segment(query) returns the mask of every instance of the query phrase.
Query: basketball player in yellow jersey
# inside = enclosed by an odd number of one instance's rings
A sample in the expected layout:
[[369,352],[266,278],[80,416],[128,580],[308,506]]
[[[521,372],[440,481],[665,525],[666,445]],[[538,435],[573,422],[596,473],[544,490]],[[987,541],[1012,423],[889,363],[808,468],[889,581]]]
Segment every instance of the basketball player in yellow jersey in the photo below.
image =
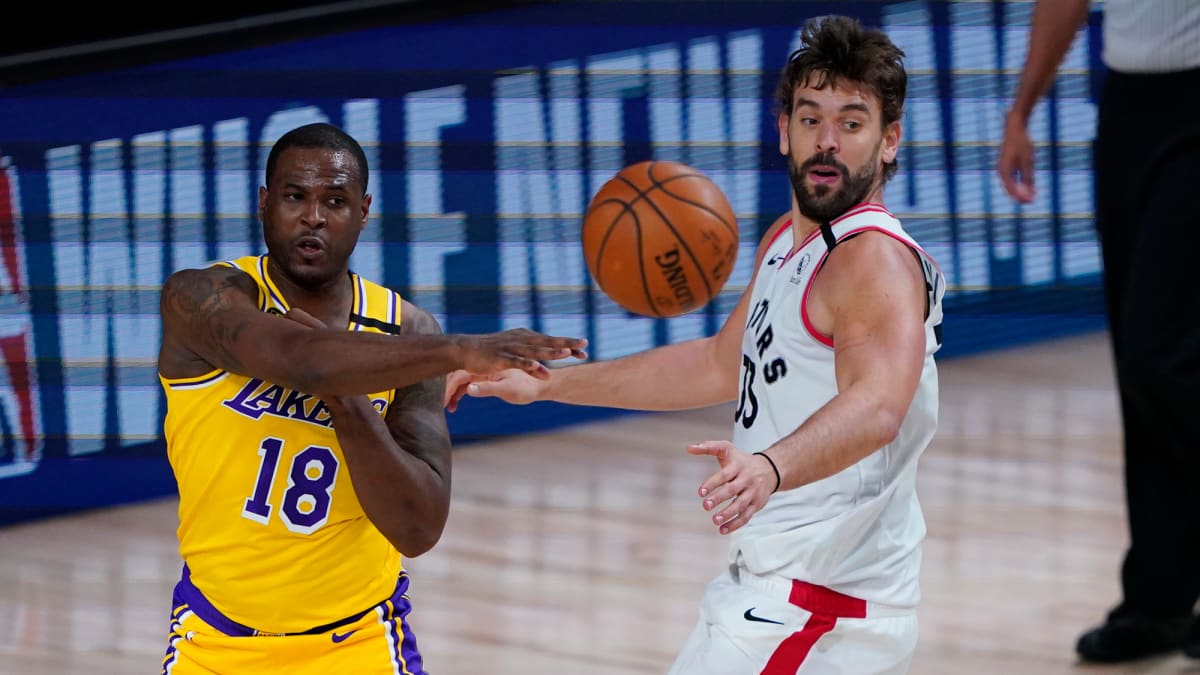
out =
[[369,215],[368,166],[360,144],[333,125],[311,124],[287,132],[270,150],[258,206],[268,253],[173,273],[163,288],[161,308],[164,331],[158,366],[168,403],[164,436],[180,496],[178,537],[184,566],[175,594],[163,674],[425,674],[407,616],[410,609],[402,557],[424,554],[438,541],[447,518],[450,492],[450,442],[442,406],[445,373],[461,368],[483,374],[516,367],[543,378],[549,375],[541,360],[584,356],[584,340],[552,337],[521,329],[486,335],[443,335],[435,319],[393,293],[352,273],[347,264]]

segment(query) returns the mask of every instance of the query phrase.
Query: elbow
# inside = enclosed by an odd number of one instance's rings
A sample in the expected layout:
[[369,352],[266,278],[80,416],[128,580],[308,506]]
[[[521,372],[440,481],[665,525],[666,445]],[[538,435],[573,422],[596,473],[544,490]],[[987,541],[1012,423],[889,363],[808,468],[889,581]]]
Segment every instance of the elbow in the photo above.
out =
[[440,539],[444,531],[447,518],[447,508],[440,515],[417,519],[417,522],[406,522],[406,526],[386,535],[394,547],[406,558],[414,558],[424,554],[433,549]]
[[392,543],[404,558],[414,558],[424,554],[433,549],[440,539],[444,528],[426,527],[428,528],[420,528],[416,531],[406,533],[401,537],[389,537]]
[[872,429],[876,447],[883,447],[895,441],[899,434],[905,416],[904,411],[885,405],[880,405],[876,410],[869,428]]

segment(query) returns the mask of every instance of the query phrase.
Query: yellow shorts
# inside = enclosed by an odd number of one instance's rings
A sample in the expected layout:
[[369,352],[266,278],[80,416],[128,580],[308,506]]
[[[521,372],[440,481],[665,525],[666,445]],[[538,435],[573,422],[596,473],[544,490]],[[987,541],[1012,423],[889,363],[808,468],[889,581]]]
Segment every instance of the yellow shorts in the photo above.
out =
[[[267,675],[277,673],[281,675],[426,675],[414,636],[405,620],[411,608],[407,595],[408,577],[402,572],[395,593],[357,619],[324,632],[283,635],[263,635],[233,622],[215,611],[202,597],[176,589],[168,647],[163,662],[162,675]],[[180,585],[190,585],[186,578]]]

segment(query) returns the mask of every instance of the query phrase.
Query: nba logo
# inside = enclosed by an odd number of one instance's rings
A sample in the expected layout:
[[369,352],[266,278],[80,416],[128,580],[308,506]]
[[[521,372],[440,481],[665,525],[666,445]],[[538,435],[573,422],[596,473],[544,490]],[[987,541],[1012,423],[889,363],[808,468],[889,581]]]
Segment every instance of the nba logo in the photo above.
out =
[[28,473],[35,468],[41,456],[43,440],[32,333],[32,309],[28,292],[24,244],[19,225],[19,189],[16,172],[8,157],[0,157],[0,478]]
[[811,253],[805,252],[799,259],[797,262],[796,269],[789,279],[790,284],[799,285],[803,279],[802,275],[811,260]]

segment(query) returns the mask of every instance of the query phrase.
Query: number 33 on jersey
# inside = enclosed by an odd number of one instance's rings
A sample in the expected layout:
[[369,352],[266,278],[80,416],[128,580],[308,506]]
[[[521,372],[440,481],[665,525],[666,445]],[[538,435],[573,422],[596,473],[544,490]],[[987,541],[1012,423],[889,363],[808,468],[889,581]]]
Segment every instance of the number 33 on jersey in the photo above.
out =
[[734,425],[749,442],[738,446],[744,448],[765,448],[783,436],[836,395],[832,339],[818,332],[808,320],[806,304],[814,277],[836,243],[866,231],[879,232],[895,238],[911,247],[922,267],[927,289],[926,346],[930,354],[940,348],[944,280],[936,264],[910,237],[891,214],[878,205],[864,204],[831,223],[825,232],[818,228],[793,250],[790,225],[781,228],[765,252],[750,297],[751,306],[743,338],[742,370]]

